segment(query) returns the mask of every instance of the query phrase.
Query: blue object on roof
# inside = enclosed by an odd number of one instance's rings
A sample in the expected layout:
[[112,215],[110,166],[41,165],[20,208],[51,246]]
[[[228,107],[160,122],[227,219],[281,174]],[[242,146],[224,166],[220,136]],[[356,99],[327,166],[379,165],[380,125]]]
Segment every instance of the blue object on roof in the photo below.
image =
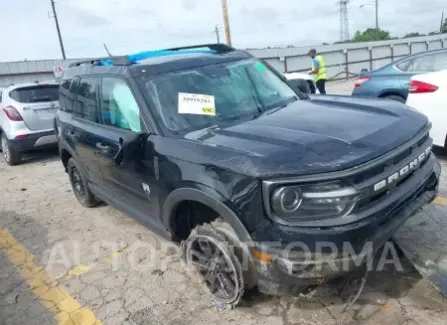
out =
[[[151,58],[167,56],[173,55],[190,54],[211,54],[216,53],[216,51],[207,49],[192,49],[190,50],[183,50],[171,51],[167,50],[149,51],[145,51],[134,54],[127,55],[131,63],[134,64],[140,61]],[[101,60],[98,65],[105,66],[113,66],[113,60]]]

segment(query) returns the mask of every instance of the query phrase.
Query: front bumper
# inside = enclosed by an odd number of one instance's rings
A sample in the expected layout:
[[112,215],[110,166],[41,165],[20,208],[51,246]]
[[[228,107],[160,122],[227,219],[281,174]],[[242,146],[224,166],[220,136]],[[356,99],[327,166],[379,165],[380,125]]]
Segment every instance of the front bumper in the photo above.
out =
[[[400,190],[405,194],[396,201],[376,211],[369,217],[356,223],[338,227],[318,228],[288,227],[278,225],[267,227],[254,235],[256,243],[256,250],[260,251],[263,255],[271,257],[268,262],[256,260],[254,262],[258,272],[258,286],[261,291],[268,294],[283,294],[298,291],[307,286],[319,284],[351,272],[359,267],[390,239],[404,222],[432,201],[437,195],[440,173],[440,166],[435,158],[431,157],[429,164],[425,164]],[[279,242],[272,242],[272,232],[274,237],[281,238]],[[262,240],[268,234],[270,241],[266,242]]]
[[21,139],[15,139],[9,140],[9,147],[17,151],[24,151],[41,148],[46,147],[55,146],[58,141],[57,137],[54,131],[44,131],[46,132],[41,132],[30,134],[25,138]]

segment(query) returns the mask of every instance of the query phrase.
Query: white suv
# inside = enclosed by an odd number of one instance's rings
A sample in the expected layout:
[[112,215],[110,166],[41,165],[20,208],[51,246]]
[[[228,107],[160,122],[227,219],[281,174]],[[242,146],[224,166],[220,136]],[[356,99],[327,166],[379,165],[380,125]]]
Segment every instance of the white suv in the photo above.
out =
[[54,129],[54,120],[55,114],[59,106],[59,84],[54,82],[40,83],[18,84],[0,90],[0,122],[1,144],[2,149],[5,160],[9,165],[16,165],[22,163],[22,152],[54,145],[57,144],[57,139]]

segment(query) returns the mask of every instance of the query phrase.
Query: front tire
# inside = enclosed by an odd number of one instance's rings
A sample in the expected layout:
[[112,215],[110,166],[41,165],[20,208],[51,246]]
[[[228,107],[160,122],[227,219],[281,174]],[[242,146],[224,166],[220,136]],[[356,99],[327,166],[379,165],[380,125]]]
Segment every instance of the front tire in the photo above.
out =
[[8,165],[13,166],[18,165],[22,163],[22,156],[21,152],[17,151],[10,147],[9,141],[4,133],[1,136],[1,144],[3,155],[5,160]]
[[96,206],[99,202],[91,192],[88,187],[88,183],[86,178],[83,173],[76,161],[72,158],[70,158],[67,165],[67,169],[71,185],[74,193],[78,201],[85,207],[90,208]]
[[[254,276],[250,276],[253,270],[251,262],[241,256],[240,243],[235,243],[236,236],[231,235],[234,232],[229,224],[225,223],[222,219],[218,219],[211,223],[197,226],[191,233],[187,240],[183,244],[183,257],[188,267],[198,275],[205,290],[209,294],[213,300],[222,305],[225,305],[231,308],[239,304],[244,294],[246,288],[250,288],[254,286]],[[245,262],[248,261],[248,267]]]

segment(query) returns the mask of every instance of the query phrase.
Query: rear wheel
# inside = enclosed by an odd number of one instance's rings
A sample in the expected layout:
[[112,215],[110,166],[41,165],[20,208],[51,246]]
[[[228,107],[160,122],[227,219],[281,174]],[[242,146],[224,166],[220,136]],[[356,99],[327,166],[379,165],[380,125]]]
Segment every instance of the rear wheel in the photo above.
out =
[[385,96],[384,98],[400,102],[401,103],[405,103],[406,100],[402,97],[398,95],[388,95],[390,96]]
[[1,136],[1,144],[3,155],[5,160],[8,165],[13,166],[21,164],[22,160],[22,156],[21,152],[17,151],[10,147],[9,142],[9,140],[7,139],[5,134],[3,133]]
[[85,207],[92,207],[96,206],[99,202],[94,196],[89,189],[87,180],[76,162],[73,158],[70,158],[68,162],[67,168],[71,185],[74,193],[78,201]]
[[243,246],[238,241],[236,244],[236,237],[231,227],[221,219],[218,219],[211,223],[197,226],[191,233],[189,237],[183,244],[183,253],[184,259],[188,267],[198,275],[206,292],[218,303],[231,307],[236,306],[241,300],[246,288],[254,287],[255,281],[252,264],[248,261],[246,253],[239,248]]

